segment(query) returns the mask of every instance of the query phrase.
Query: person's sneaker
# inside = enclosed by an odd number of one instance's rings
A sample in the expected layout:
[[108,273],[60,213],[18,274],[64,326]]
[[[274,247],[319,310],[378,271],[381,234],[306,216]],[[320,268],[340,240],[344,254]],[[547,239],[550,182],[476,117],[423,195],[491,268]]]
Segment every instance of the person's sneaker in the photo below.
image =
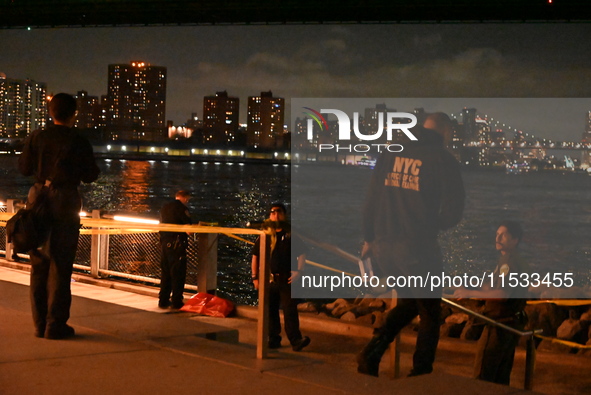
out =
[[380,361],[371,360],[363,353],[359,353],[356,358],[358,365],[357,371],[359,373],[376,377],[379,377],[379,365]]
[[34,336],[38,338],[44,338],[45,334],[45,327],[41,328],[39,328],[35,329]]
[[409,377],[413,377],[422,375],[429,374],[432,372],[432,368],[430,371],[421,371],[413,369],[412,369],[410,373],[406,376]]
[[300,351],[304,348],[309,345],[311,340],[310,339],[308,336],[304,336],[304,337],[300,339],[294,344],[292,346],[293,351],[299,352]]
[[171,306],[172,306],[173,309],[177,309],[177,310],[182,308],[184,305],[184,303],[182,302],[172,302]]
[[277,349],[281,348],[281,341],[274,340],[270,340],[268,343],[268,348],[271,349]]
[[158,303],[158,307],[162,309],[167,309],[170,305],[171,304],[169,300],[165,301],[159,301]]
[[74,328],[66,324],[56,328],[47,328],[44,335],[45,339],[54,339],[52,340],[65,339],[70,338],[75,336],[75,332]]

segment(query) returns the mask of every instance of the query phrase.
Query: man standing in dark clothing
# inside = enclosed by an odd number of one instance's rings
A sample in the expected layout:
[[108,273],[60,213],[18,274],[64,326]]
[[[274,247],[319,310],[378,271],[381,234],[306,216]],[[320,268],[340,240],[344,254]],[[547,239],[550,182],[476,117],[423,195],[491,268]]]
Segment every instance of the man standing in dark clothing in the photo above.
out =
[[[299,237],[292,235],[286,222],[286,207],[281,203],[274,203],[271,208],[269,218],[263,225],[266,232],[270,234],[271,243],[270,266],[271,279],[269,301],[269,348],[276,349],[281,347],[281,329],[279,309],[283,309],[284,317],[285,331],[294,351],[300,351],[310,344],[310,338],[301,334],[299,327],[299,318],[297,308],[297,301],[291,297],[291,284],[300,277],[306,261],[305,246]],[[252,278],[255,289],[259,289],[259,267],[260,239],[257,240],[252,250],[252,260],[251,264]],[[293,257],[297,262],[296,270],[292,270],[292,261]]]
[[70,281],[79,237],[81,200],[78,189],[81,182],[89,183],[97,180],[100,170],[96,164],[91,144],[73,129],[76,113],[76,101],[72,96],[62,93],[54,96],[49,104],[49,112],[55,124],[43,130],[36,130],[26,139],[23,151],[17,164],[22,174],[35,177],[35,183],[30,189],[26,205],[32,204],[42,189],[47,187],[50,217],[50,232],[48,240],[38,249],[30,251],[31,269],[31,298],[33,318],[35,326],[35,336],[50,339],[64,339],[75,335],[75,330],[67,324],[70,315],[71,297]]
[[[184,306],[183,299],[184,288],[186,279],[187,263],[188,234],[183,232],[160,232],[161,248],[161,280],[158,306],[161,308],[167,308],[172,305],[173,309],[179,309]],[[184,225],[192,223],[189,211],[187,206],[191,196],[189,191],[181,190],[176,193],[175,200],[164,205],[161,210],[160,215],[161,223]]]
[[[442,273],[442,257],[437,238],[439,232],[454,226],[461,220],[464,206],[464,191],[459,164],[445,148],[445,143],[451,139],[452,129],[450,119],[443,112],[428,115],[423,127],[412,129],[419,140],[405,144],[403,152],[393,153],[386,151],[380,156],[372,175],[364,209],[364,243],[362,257],[372,254],[384,276],[423,276],[429,273]],[[441,290],[407,288],[397,288],[398,298],[396,307],[389,311],[383,326],[375,330],[375,336],[357,357],[359,373],[377,376],[382,355],[398,333],[419,314],[420,320],[411,376],[431,373],[439,337],[439,323]]]
[[[485,300],[483,314],[488,317],[519,330],[523,330],[526,322],[526,317],[523,311],[527,302],[528,289],[524,287],[503,286],[502,276],[507,282],[511,275],[529,273],[529,267],[519,254],[518,246],[523,236],[522,226],[516,221],[503,221],[497,230],[495,242],[496,248],[501,254],[499,261],[493,273],[493,286],[488,285],[480,289],[469,289],[461,288],[455,291],[454,298],[472,298]],[[475,378],[500,384],[509,385],[514,358],[515,350],[519,337],[516,335],[496,326],[486,325],[480,338],[476,355],[474,374]]]

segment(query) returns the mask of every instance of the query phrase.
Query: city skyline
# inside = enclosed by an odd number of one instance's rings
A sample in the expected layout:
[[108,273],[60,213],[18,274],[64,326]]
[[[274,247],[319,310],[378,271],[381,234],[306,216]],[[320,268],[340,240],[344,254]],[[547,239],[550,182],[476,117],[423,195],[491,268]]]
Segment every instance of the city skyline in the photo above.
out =
[[[286,98],[287,112],[291,98],[299,97],[442,98],[501,98],[534,97],[583,98],[590,96],[591,67],[585,61],[591,45],[586,38],[591,28],[588,24],[429,24],[394,25],[256,26],[48,29],[32,30],[2,30],[0,37],[5,44],[0,61],[0,71],[15,79],[29,79],[46,82],[50,93],[86,91],[93,96],[101,96],[107,92],[107,64],[141,60],[168,68],[167,110],[166,119],[180,126],[195,112],[201,115],[204,97],[222,91],[241,99],[240,122],[246,123],[246,98],[262,91],[273,91],[275,96]],[[580,140],[584,127],[585,114],[591,107],[583,103],[581,112],[574,118],[558,120],[568,109],[557,108],[555,117],[548,119],[507,119],[519,129],[530,129],[541,137],[559,140]],[[466,102],[455,108],[424,108],[428,111],[458,112],[465,106],[475,107],[480,111],[493,114],[491,110]],[[512,107],[499,108],[498,118]],[[404,112],[411,108],[396,108]]]

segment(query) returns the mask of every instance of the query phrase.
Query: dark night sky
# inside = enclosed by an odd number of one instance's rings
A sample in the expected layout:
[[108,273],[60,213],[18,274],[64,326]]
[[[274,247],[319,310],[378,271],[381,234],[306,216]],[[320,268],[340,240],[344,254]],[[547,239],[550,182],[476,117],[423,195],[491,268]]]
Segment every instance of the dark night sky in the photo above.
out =
[[[293,97],[360,97],[381,98],[420,97],[443,98],[579,98],[546,103],[544,109],[539,102],[524,101],[524,110],[514,101],[497,101],[476,106],[469,100],[437,101],[424,107],[429,111],[457,112],[464,106],[475,106],[480,112],[505,120],[514,126],[545,138],[579,140],[584,128],[585,111],[591,110],[591,24],[504,24],[308,25],[93,28],[19,30],[0,30],[0,70],[10,78],[29,78],[47,83],[49,93],[85,91],[97,97],[107,92],[107,64],[141,60],[168,68],[167,117],[177,124],[183,123],[193,111],[202,116],[202,97],[223,90],[241,99],[241,121],[245,121],[247,97],[269,90],[286,99]],[[413,109],[399,107],[400,112]]]

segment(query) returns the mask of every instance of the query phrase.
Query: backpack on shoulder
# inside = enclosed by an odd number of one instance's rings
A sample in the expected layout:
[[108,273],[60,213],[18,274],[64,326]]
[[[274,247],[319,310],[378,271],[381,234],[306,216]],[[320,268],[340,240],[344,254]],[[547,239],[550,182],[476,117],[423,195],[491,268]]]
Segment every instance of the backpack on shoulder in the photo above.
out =
[[16,214],[7,221],[6,225],[7,241],[12,244],[13,250],[17,253],[25,253],[38,248],[48,240],[51,226],[49,207],[49,199],[48,197],[49,187],[42,187],[39,193],[31,207],[19,209]]

